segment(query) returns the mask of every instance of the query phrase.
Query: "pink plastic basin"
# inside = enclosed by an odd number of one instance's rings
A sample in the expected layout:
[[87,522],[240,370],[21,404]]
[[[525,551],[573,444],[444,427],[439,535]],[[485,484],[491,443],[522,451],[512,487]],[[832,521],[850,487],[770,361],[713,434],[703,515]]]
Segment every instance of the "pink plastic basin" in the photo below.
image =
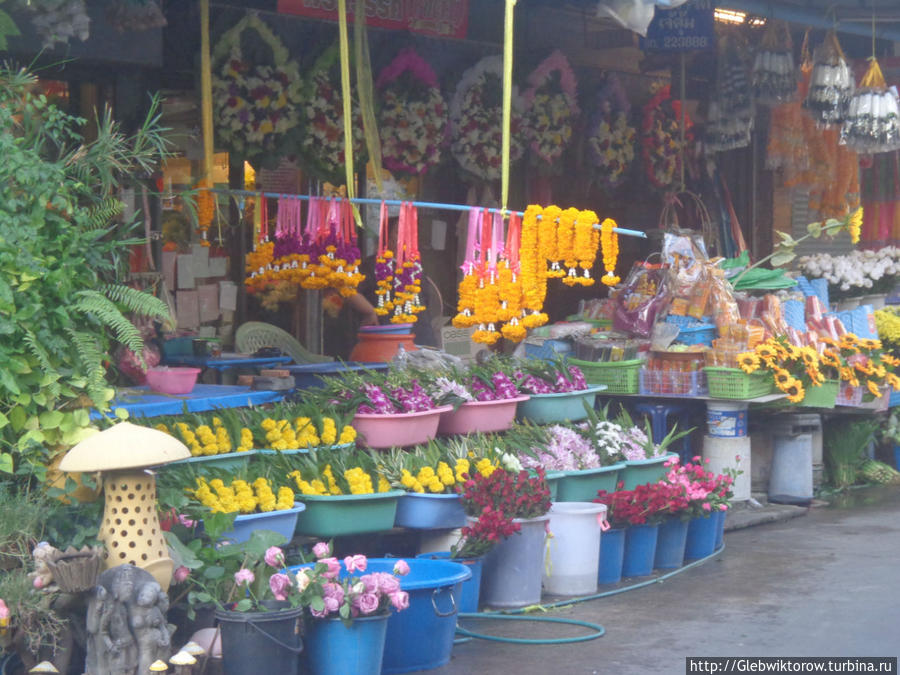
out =
[[401,413],[386,415],[357,413],[352,421],[352,425],[360,435],[360,440],[364,445],[376,449],[414,445],[427,442],[435,437],[441,414],[453,408],[449,406],[442,406],[427,411],[410,413]]
[[202,369],[190,367],[155,367],[147,370],[147,382],[151,389],[161,393],[179,395],[191,393]]
[[442,434],[463,434],[479,432],[484,433],[503,431],[510,428],[515,417],[517,405],[520,401],[528,400],[529,396],[523,395],[516,398],[492,401],[476,401],[463,403],[459,408],[447,412],[442,415],[439,423],[438,432]]

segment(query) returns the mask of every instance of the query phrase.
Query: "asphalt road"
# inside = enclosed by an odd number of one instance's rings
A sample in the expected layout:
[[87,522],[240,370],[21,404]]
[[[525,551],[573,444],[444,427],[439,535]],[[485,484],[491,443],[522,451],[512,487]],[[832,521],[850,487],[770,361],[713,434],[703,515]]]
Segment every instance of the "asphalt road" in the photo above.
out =
[[[481,673],[508,673],[517,675],[620,674],[656,674],[685,673],[686,657],[721,656],[801,657],[806,656],[900,656],[900,487],[855,491],[850,499],[830,507],[811,509],[808,516],[727,533],[722,555],[659,584],[548,612],[548,616],[568,617],[603,624],[606,636],[584,643],[546,646],[518,645],[477,640],[455,646],[450,664],[432,672],[438,675]],[[547,624],[480,621],[468,625],[486,633],[520,637],[554,637],[577,634],[578,628],[566,627],[560,630]]]

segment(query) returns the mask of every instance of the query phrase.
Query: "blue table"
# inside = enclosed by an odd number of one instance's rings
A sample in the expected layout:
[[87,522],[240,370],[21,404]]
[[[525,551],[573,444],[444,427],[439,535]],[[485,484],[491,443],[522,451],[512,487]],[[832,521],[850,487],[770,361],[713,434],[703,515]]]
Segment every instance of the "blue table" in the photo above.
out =
[[[127,410],[132,417],[152,417],[164,415],[177,415],[183,413],[186,407],[188,412],[199,412],[223,408],[232,408],[276,402],[282,400],[287,392],[263,390],[253,390],[248,387],[238,386],[197,384],[189,395],[171,395],[155,392],[145,386],[118,389],[118,394],[110,403],[111,411],[121,408]],[[91,410],[91,419],[100,419],[104,416],[99,411]],[[112,417],[113,411],[107,415]]]
[[221,384],[222,373],[226,370],[243,367],[252,368],[273,367],[292,362],[292,358],[288,356],[256,357],[244,354],[234,354],[224,353],[218,357],[186,355],[169,356],[164,359],[165,365],[172,366],[183,366],[196,367],[204,369],[208,368],[216,371],[217,382]]

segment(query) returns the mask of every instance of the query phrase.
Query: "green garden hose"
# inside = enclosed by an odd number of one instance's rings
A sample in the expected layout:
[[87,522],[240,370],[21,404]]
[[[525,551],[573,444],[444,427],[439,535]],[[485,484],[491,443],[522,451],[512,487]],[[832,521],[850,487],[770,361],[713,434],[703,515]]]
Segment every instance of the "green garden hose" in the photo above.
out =
[[480,639],[506,643],[539,645],[546,644],[564,644],[587,641],[602,637],[605,633],[605,629],[602,625],[578,620],[555,617],[531,616],[520,616],[525,613],[537,610],[545,611],[608,597],[661,582],[692,568],[696,567],[720,555],[725,549],[724,543],[721,547],[708,556],[698,559],[672,571],[651,579],[619,588],[587,596],[567,599],[547,604],[539,604],[512,610],[501,610],[459,614],[459,620],[474,619],[541,621],[555,623],[561,623],[588,628],[595,632],[583,636],[541,639],[513,638],[488,635],[474,632],[457,625],[456,633],[465,637],[454,642],[458,643],[467,642],[471,639]]

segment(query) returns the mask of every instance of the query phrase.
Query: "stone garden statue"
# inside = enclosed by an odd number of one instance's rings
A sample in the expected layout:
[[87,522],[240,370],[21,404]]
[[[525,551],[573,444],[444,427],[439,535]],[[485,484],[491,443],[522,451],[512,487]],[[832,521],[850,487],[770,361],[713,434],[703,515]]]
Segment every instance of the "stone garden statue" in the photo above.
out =
[[148,672],[150,664],[159,659],[166,660],[171,653],[169,632],[166,620],[169,599],[151,574],[132,565],[124,564],[102,572],[89,600],[87,615],[87,639],[86,672],[90,675],[142,675]]

